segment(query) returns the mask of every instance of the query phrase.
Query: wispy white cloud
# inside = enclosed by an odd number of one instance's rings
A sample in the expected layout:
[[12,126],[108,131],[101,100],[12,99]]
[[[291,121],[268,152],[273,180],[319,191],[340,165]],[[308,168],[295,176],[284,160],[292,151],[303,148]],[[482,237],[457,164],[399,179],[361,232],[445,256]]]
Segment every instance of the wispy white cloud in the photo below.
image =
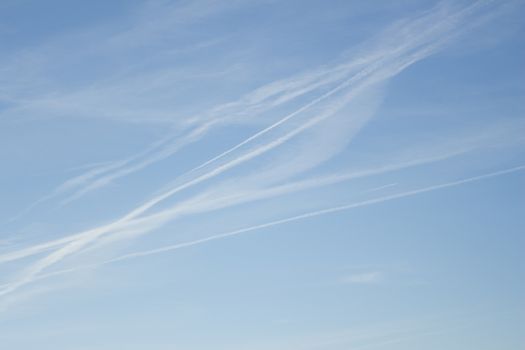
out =
[[[228,182],[215,186],[211,190],[203,191],[193,197],[164,210],[123,223],[114,227],[115,232],[121,232],[124,228],[133,227],[157,227],[171,218],[182,215],[195,214],[207,212],[252,201],[270,198],[296,192],[334,184],[359,178],[377,175],[402,169],[440,161],[462,154],[470,149],[470,145],[466,148],[453,148],[453,150],[440,153],[431,152],[425,157],[417,158],[411,154],[403,154],[396,163],[383,165],[373,168],[315,177],[314,178],[295,181],[284,184],[261,188],[250,186],[240,186],[238,181]],[[35,255],[63,245],[80,238],[90,230],[59,239],[0,255],[0,263],[12,261]]]
[[[449,9],[442,5],[433,11],[409,22],[401,22],[388,29],[371,43],[364,45],[357,57],[332,66],[327,66],[289,78],[270,83],[246,94],[237,101],[222,104],[196,115],[184,118],[184,129],[190,128],[185,136],[169,137],[155,143],[143,152],[125,159],[93,169],[67,181],[50,194],[32,204],[28,209],[61,195],[67,196],[60,203],[65,204],[94,190],[106,186],[117,179],[141,170],[150,165],[168,158],[189,144],[198,141],[212,129],[226,123],[245,123],[249,120],[253,120],[259,115],[307,94],[318,93],[329,88],[328,92],[322,93],[312,100],[273,124],[219,155],[203,163],[194,170],[198,170],[250,143],[291,119],[297,119],[301,114],[343,90],[363,84],[365,78],[371,83],[387,79],[406,67],[439,49],[453,37],[475,26],[476,20],[469,20],[467,25],[463,25],[460,32],[456,30],[457,23],[482,7],[482,3],[476,3],[463,9]],[[119,102],[120,98],[115,97],[115,91],[126,89],[137,92],[137,85],[142,86],[140,94],[148,84],[144,80],[137,84],[119,80],[120,87],[111,86],[103,88],[90,86],[87,91],[74,92],[74,98],[70,104],[77,111],[73,114],[78,115],[78,109],[89,110],[85,105],[86,96],[94,95],[89,91],[96,89],[96,95],[108,100]],[[184,11],[177,7],[163,11],[163,18],[170,18],[169,23],[173,23],[173,16],[166,16],[165,13],[176,13],[176,19],[187,10],[183,4]],[[50,109],[71,99],[66,95],[62,94],[53,98]],[[211,8],[216,10],[198,11],[200,17],[220,10],[215,2]],[[108,102],[93,101],[88,105],[101,107],[107,110]],[[141,32],[150,32],[149,26],[137,25]],[[129,37],[135,31],[132,29],[116,37]],[[171,74],[161,71],[162,81],[175,81],[165,77]],[[194,8],[203,6],[200,1],[187,7]],[[45,104],[38,103],[38,110],[46,109]],[[137,97],[125,96],[125,100],[134,101]],[[153,112],[139,111],[137,112],[150,116]],[[156,24],[152,27],[163,28],[167,25]],[[101,111],[95,113],[91,110],[90,115],[101,115]],[[233,6],[220,6],[221,11]],[[159,81],[159,76],[155,75],[152,81]],[[183,20],[191,22],[192,16]]]
[[394,187],[398,185],[397,183],[391,183],[389,184],[388,184],[372,188],[367,190],[366,192],[373,192],[380,191],[385,189]]
[[[340,68],[323,70],[318,78],[315,73],[262,89],[249,95],[248,102],[241,102],[239,110],[265,110],[323,86],[324,91],[294,111],[279,119],[267,127],[182,176],[168,189],[140,205],[115,221],[53,242],[49,242],[7,255],[0,256],[0,261],[8,261],[53,249],[53,251],[23,269],[16,279],[0,291],[0,295],[6,295],[31,282],[48,269],[66,258],[78,253],[103,238],[127,229],[145,232],[177,217],[181,211],[196,211],[194,207],[185,206],[184,202],[176,204],[175,209],[154,213],[149,216],[141,217],[161,203],[188,189],[202,185],[248,163],[266,157],[279,150],[283,156],[285,146],[301,146],[292,153],[293,157],[274,158],[273,164],[254,176],[252,172],[229,179],[242,184],[254,184],[258,187],[248,189],[256,192],[248,195],[243,200],[243,195],[223,198],[216,203],[196,202],[202,207],[219,207],[263,196],[260,191],[269,190],[279,182],[286,181],[303,172],[317,166],[338,153],[373,115],[374,103],[368,104],[369,110],[356,108],[351,104],[366,96],[406,68],[443,48],[453,38],[476,23],[476,14],[484,9],[481,1],[467,7],[449,9],[444,7],[411,20],[399,23],[377,40],[381,45],[363,58],[347,62]],[[200,139],[216,121],[238,121],[237,117],[216,118],[216,112],[192,122],[196,125],[182,141],[155,146],[138,157],[132,157],[131,161],[118,162],[100,169],[91,170],[85,177],[72,181],[73,185],[80,184],[73,197],[99,187],[117,178],[136,171],[173,154],[187,143]],[[519,170],[524,167],[519,167],[504,171],[384,197],[309,213],[207,238],[183,244],[188,246],[276,225],[413,195]],[[314,186],[303,183],[294,187],[273,187],[274,194],[284,193]],[[305,141],[306,136],[326,141],[322,148]],[[231,106],[217,108],[221,114]],[[316,186],[330,181],[317,181]],[[337,125],[331,123],[338,119]],[[153,253],[136,253],[146,255]]]
[[380,283],[384,281],[384,273],[380,271],[371,271],[367,272],[362,272],[350,274],[345,276],[341,277],[340,282],[344,284],[376,284]]
[[131,257],[144,256],[177,249],[223,238],[237,235],[261,229],[296,221],[319,216],[371,205],[421,194],[424,193],[461,185],[476,181],[490,178],[525,170],[525,165],[512,168],[455,181],[414,190],[367,200],[361,202],[344,205],[307,213],[254,226],[222,234],[217,235],[194,241],[161,248],[154,250],[126,255],[122,257],[111,260],[113,261],[127,259]]
[[[188,145],[198,141],[212,129],[231,123],[248,123],[262,113],[273,110],[282,105],[307,94],[325,89],[332,84],[340,82],[346,77],[357,72],[371,62],[380,58],[380,53],[375,53],[356,58],[333,67],[324,67],[285,79],[269,83],[250,92],[243,96],[237,101],[230,102],[216,106],[200,114],[185,119],[184,134],[173,132],[140,152],[127,158],[98,166],[68,180],[58,187],[49,195],[42,198],[34,203],[21,214],[29,211],[37,205],[54,198],[65,195],[62,204],[67,203],[97,189],[106,186],[117,179],[141,170],[150,165],[163,160],[173,155]],[[263,130],[225,153],[229,153],[299,114],[333,94],[337,89],[312,101],[293,112],[270,127]],[[206,162],[194,170],[200,169],[226,154],[223,154]],[[111,96],[111,93],[100,93],[105,96]],[[81,102],[74,102],[73,105],[78,106]]]
[[[166,246],[160,248],[125,254],[102,262],[57,271],[45,274],[31,276],[31,280],[26,280],[5,284],[0,286],[0,295],[8,294],[23,285],[31,281],[43,279],[77,271],[81,269],[98,267],[106,264],[173,251],[227,238],[233,237],[260,230],[307,219],[382,203],[390,201],[418,195],[438,190],[449,188],[525,170],[525,165],[515,167],[441,184],[426,187],[381,197],[366,200],[359,202],[329,208],[310,212],[244,228],[232,231],[214,235],[191,241]],[[371,271],[352,274],[343,278],[341,282],[350,283],[376,283],[380,281],[384,275],[379,271]],[[150,230],[151,227],[146,226],[146,230]],[[141,229],[135,226],[135,229]]]

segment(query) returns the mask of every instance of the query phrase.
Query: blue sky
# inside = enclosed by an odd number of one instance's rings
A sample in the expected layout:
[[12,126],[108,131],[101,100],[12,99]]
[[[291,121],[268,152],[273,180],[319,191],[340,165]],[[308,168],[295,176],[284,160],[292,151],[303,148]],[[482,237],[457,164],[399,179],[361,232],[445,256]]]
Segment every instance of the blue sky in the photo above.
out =
[[0,1],[0,199],[0,344],[8,349],[240,349],[326,350],[359,349],[521,349],[525,344],[525,261],[523,257],[525,193],[525,49],[522,1],[282,1],[268,0],[122,1]]

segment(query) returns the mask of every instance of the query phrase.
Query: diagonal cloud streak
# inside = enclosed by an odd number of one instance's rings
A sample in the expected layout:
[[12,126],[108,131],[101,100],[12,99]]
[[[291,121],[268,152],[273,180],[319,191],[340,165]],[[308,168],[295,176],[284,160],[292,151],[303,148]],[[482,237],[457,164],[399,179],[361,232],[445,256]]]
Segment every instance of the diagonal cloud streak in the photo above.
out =
[[[471,17],[484,8],[485,2],[478,2],[455,12],[443,10],[428,14],[400,25],[397,33],[389,33],[393,41],[386,49],[380,50],[375,59],[355,74],[324,94],[228,150],[204,163],[186,176],[196,172],[195,177],[177,183],[171,188],[140,205],[112,223],[76,234],[61,247],[24,269],[18,278],[7,287],[0,291],[0,295],[6,295],[31,282],[46,269],[56,264],[65,258],[79,252],[88,245],[128,224],[158,204],[180,192],[218,176],[229,170],[267,153],[285,144],[306,131],[311,130],[336,114],[350,101],[368,89],[382,83],[396,75],[411,65],[425,58],[441,49],[460,32],[472,28],[476,21]],[[319,212],[319,214],[303,214],[302,218],[343,210],[343,206]],[[253,146],[254,141],[264,137],[270,138]],[[376,203],[381,200],[369,200],[366,205]],[[327,100],[333,98],[332,104],[323,105]],[[368,119],[358,121],[363,125]],[[435,188],[447,187],[451,185],[441,185]],[[352,208],[356,204],[344,207]],[[204,172],[210,165],[215,165]],[[313,112],[314,116],[309,115],[308,112]],[[230,157],[237,152],[241,154]]]
[[[509,174],[525,170],[525,165],[520,165],[515,167],[471,177],[459,180],[408,191],[349,204],[324,209],[310,212],[244,228],[210,236],[205,238],[195,240],[166,246],[164,247],[126,254],[94,264],[56,271],[38,276],[34,280],[40,280],[77,271],[83,269],[89,269],[126,260],[158,254],[194,246],[214,241],[241,235],[247,233],[285,224],[321,216],[386,202],[453,187]],[[3,291],[0,291],[0,295],[6,294],[2,292],[9,289],[12,284],[2,285]]]

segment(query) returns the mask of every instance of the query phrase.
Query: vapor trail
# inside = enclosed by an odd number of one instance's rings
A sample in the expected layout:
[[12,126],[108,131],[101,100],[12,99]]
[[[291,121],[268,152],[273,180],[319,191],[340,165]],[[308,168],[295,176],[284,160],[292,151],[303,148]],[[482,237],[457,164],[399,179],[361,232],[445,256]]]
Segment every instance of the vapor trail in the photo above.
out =
[[306,219],[333,213],[349,210],[360,207],[368,206],[397,199],[408,197],[441,189],[453,187],[468,183],[495,177],[515,172],[525,170],[525,165],[521,165],[516,167],[455,181],[414,190],[377,198],[340,206],[333,207],[316,211],[306,213],[274,221],[216,235],[188,242],[176,244],[156,249],[146,251],[127,254],[101,263],[100,265],[125,260],[132,258],[150,255],[196,245],[245,233],[275,226]]
[[[77,252],[98,238],[128,223],[159,203],[176,193],[214,177],[232,168],[267,152],[281,145],[305,130],[314,126],[329,117],[359,90],[371,85],[391,78],[407,67],[433,53],[444,45],[455,34],[453,30],[462,24],[458,21],[478,7],[483,3],[477,2],[454,13],[443,13],[424,15],[405,25],[400,27],[397,40],[402,40],[384,50],[384,57],[364,69],[332,90],[334,94],[356,83],[355,87],[345,94],[344,98],[337,103],[335,107],[323,112],[318,116],[311,118],[300,125],[284,131],[284,135],[278,136],[220,165],[153,198],[132,210],[125,215],[109,224],[85,231],[76,235],[75,239],[26,268],[18,279],[7,288],[0,291],[0,295],[5,295],[30,282],[44,270],[60,261],[66,257]],[[285,123],[291,117],[286,117],[274,125],[269,127],[260,132],[265,133]],[[304,106],[309,108],[323,100],[316,99]],[[254,139],[255,135],[239,144],[237,148]],[[321,214],[309,213],[304,215],[316,216]],[[342,210],[331,208],[328,212]],[[469,28],[471,23],[462,23]],[[367,204],[376,203],[373,201]]]
[[[74,272],[83,269],[89,269],[113,263],[140,257],[148,256],[194,246],[213,241],[236,236],[255,231],[302,220],[363,207],[426,193],[442,189],[454,187],[469,183],[517,172],[525,169],[525,165],[521,165],[515,167],[442,184],[435,185],[391,195],[335,207],[310,212],[240,229],[214,235],[204,238],[186,242],[171,245],[160,248],[126,254],[121,256],[98,263],[61,270],[37,276],[34,280],[40,280],[63,274]],[[0,287],[6,288],[12,284],[7,284]]]

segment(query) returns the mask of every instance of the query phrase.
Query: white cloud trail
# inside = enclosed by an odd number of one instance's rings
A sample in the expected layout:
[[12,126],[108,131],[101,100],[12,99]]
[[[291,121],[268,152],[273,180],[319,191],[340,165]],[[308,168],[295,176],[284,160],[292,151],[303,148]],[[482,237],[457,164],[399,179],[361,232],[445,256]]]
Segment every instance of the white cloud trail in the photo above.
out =
[[75,191],[60,202],[63,205],[75,200],[90,192],[108,185],[117,179],[141,170],[152,164],[163,160],[172,156],[186,146],[199,140],[215,127],[225,124],[238,122],[247,123],[246,118],[240,119],[244,116],[251,119],[264,112],[280,106],[306,94],[337,82],[355,70],[379,58],[377,54],[346,62],[335,67],[327,67],[270,83],[258,88],[242,97],[239,101],[226,103],[213,108],[202,115],[190,118],[187,123],[190,128],[188,134],[178,138],[171,134],[152,144],[144,150],[124,159],[101,165],[66,181],[58,187],[50,194],[38,200],[29,206],[11,220],[15,220],[33,209],[37,205],[64,194],[68,191]]
[[[189,143],[196,142],[215,126],[234,121],[239,121],[238,115],[247,115],[252,118],[259,113],[283,104],[312,91],[341,80],[356,69],[363,66],[383,63],[384,52],[373,52],[366,54],[362,57],[331,68],[326,68],[268,84],[246,95],[238,101],[225,104],[214,108],[202,116],[190,118],[191,124],[198,124],[187,136],[170,143],[163,140],[152,145],[149,149],[157,151],[142,160],[143,152],[112,164],[95,169],[67,181],[51,194],[38,200],[21,213],[17,217],[32,209],[36,205],[62,194],[67,190],[81,187],[61,201],[62,206],[92,191],[108,185],[114,180],[140,170],[152,164],[167,158],[173,155]],[[405,30],[412,32],[410,37],[413,48],[421,44],[425,37],[440,34],[441,26],[445,28],[462,16],[466,15],[487,3],[477,2],[472,5],[449,15],[437,25],[426,25],[425,21],[433,20],[436,15],[426,15],[406,26]],[[185,175],[202,168],[227,155],[271,130],[342,89],[346,83],[315,99],[279,121],[193,169]],[[403,50],[407,50],[409,45],[400,45],[385,54],[396,54]],[[393,35],[390,29],[382,35],[387,36]],[[376,41],[380,42],[386,40],[382,38]],[[139,161],[134,164],[129,164],[135,160]],[[437,43],[443,39],[435,39]],[[166,143],[165,147],[158,146]],[[440,10],[438,5],[435,11]]]
[[[363,201],[310,212],[294,216],[244,228],[191,241],[170,245],[160,248],[136,252],[127,254],[98,263],[62,270],[40,275],[34,280],[39,280],[76,271],[83,269],[95,268],[100,266],[131,259],[148,256],[190,247],[217,240],[228,238],[263,229],[316,217],[349,210],[413,196],[434,191],[458,186],[525,170],[525,165],[521,165],[515,167],[463,179],[404,192]],[[11,284],[0,286],[4,288],[11,286]]]
[[[205,192],[190,200],[177,205],[173,208],[168,209],[143,217],[132,220],[117,227],[112,228],[116,231],[126,227],[154,221],[165,221],[166,217],[173,216],[180,213],[180,207],[185,206],[185,212],[200,212],[212,210],[256,200],[268,198],[304,190],[333,184],[354,179],[381,174],[406,168],[440,161],[468,152],[471,148],[467,147],[441,153],[408,161],[402,161],[398,163],[385,165],[375,168],[331,175],[298,181],[282,185],[249,192],[241,192],[231,195],[221,197],[210,200],[210,196],[214,194]],[[49,250],[55,247],[63,245],[80,238],[91,231],[91,230],[72,235],[59,239],[36,245],[0,255],[0,263],[4,263],[21,259],[35,255]]]
[[270,227],[324,215],[339,212],[389,201],[417,195],[437,190],[448,188],[512,173],[525,170],[525,165],[521,165],[515,167],[451,182],[427,187],[419,189],[381,197],[360,202],[325,209],[311,212],[295,216],[245,228],[205,238],[151,250],[123,255],[123,256],[108,260],[103,264],[141,256],[145,256],[162,252],[178,249],[216,240]]
[[441,161],[465,153],[468,149],[458,149],[458,150],[445,153],[435,156],[431,156],[369,169],[317,177],[269,187],[241,190],[235,183],[229,184],[217,191],[213,189],[176,204],[170,208],[132,220],[122,225],[119,230],[115,230],[112,234],[100,239],[97,243],[83,250],[84,253],[116,241],[138,236],[158,228],[170,221],[185,216],[206,213],[250,202],[267,199],[307,190],[335,184],[359,178],[377,175],[410,167]]
[[[320,96],[274,123],[213,158],[205,162],[183,175],[190,174],[205,167],[248,144],[287,122],[296,116],[353,84],[357,85],[347,98],[353,97],[361,89],[378,82],[386,80],[397,74],[409,66],[421,60],[437,51],[447,44],[450,39],[458,34],[451,31],[460,25],[459,20],[490,2],[477,2],[472,5],[460,10],[453,14],[445,13],[438,14],[439,18],[435,19],[435,14],[425,15],[404,27],[398,28],[402,35],[411,37],[409,42],[404,42],[386,50],[381,54],[370,55],[373,57],[381,57],[381,59],[370,62],[367,67],[329,91]],[[144,204],[146,210],[174,194],[219,174],[238,164],[242,163],[280,145],[297,134],[315,125],[332,114],[322,116],[312,119],[274,142],[258,148],[249,153],[239,157],[208,172],[171,189]],[[475,25],[475,21],[472,21],[461,29],[466,30]],[[395,36],[394,32],[389,32],[388,36]],[[431,20],[435,20],[431,25],[427,22]],[[388,58],[395,61],[388,63]],[[407,57],[402,57],[403,52]]]
[[[126,223],[136,218],[162,201],[185,189],[212,178],[230,169],[257,157],[283,144],[295,136],[327,119],[340,109],[348,100],[354,97],[357,93],[365,88],[386,80],[397,74],[407,67],[440,49],[455,33],[459,26],[465,25],[463,16],[467,15],[480,4],[479,2],[456,13],[442,13],[425,15],[400,28],[402,38],[401,43],[396,43],[393,50],[388,48],[380,61],[370,65],[332,90],[332,95],[355,84],[353,88],[342,97],[335,105],[300,125],[291,128],[282,135],[255,147],[240,155],[229,160],[222,164],[151,199],[110,224],[85,231],[77,235],[75,239],[25,269],[19,278],[8,287],[0,291],[0,295],[11,293],[20,287],[29,283],[43,271],[68,256],[77,252],[90,243]],[[291,117],[285,117],[272,126],[262,131],[266,133],[278,126],[283,126]],[[252,141],[254,136],[240,143],[236,149]],[[315,99],[315,104],[323,100]],[[332,96],[324,94],[324,98]],[[263,134],[257,133],[255,138]],[[308,108],[313,105],[309,102]]]

